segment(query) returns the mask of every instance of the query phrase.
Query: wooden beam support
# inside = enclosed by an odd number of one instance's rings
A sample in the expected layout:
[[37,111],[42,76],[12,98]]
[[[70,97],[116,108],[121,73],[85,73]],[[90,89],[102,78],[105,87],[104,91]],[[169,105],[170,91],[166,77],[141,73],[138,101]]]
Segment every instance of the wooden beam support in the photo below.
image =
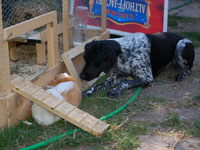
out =
[[45,65],[46,61],[45,48],[45,43],[36,43],[36,48],[37,62],[38,65]]
[[9,42],[9,56],[11,61],[17,61],[18,60],[18,56],[17,51],[16,42]]
[[[79,67],[79,71],[76,67],[75,67],[73,59],[74,59],[84,53],[84,48],[86,44],[94,40],[104,40],[109,38],[110,36],[109,31],[106,31],[99,36],[97,36],[87,41],[76,47],[75,47],[69,51],[66,52],[62,54],[62,58],[71,76],[72,75],[74,77],[78,84],[81,89],[81,90],[85,90],[86,89],[90,86],[96,82],[97,78],[89,82],[83,81],[79,78],[79,74],[78,73],[80,72],[80,68],[82,71],[82,69],[83,68]],[[78,66],[82,66],[82,64],[85,62],[80,61],[81,65],[80,65]]]
[[10,75],[10,71],[9,58],[9,49],[8,42],[4,41],[1,41],[0,39],[0,96],[3,96],[10,93],[11,91]]
[[69,0],[62,0],[62,10],[63,26],[63,52],[65,52],[69,50],[70,41],[69,38],[69,32],[70,34],[69,25],[70,27],[69,22]]
[[77,56],[84,52],[84,48],[86,44],[94,40],[97,40],[98,39],[97,35],[96,37],[92,38],[89,40],[85,42],[80,45],[75,47],[69,51],[63,54],[64,55],[68,56],[71,60],[72,59]]
[[107,15],[106,17],[107,11],[107,0],[102,0],[102,15],[101,19],[102,29],[102,33],[106,31],[107,24],[106,23],[106,19]]
[[48,58],[48,66],[49,68],[57,64],[58,64],[58,41],[57,26],[56,26],[57,24],[56,23],[58,22],[54,23],[47,24],[47,42]]
[[0,96],[3,96],[11,92],[10,74],[9,57],[9,51],[8,42],[5,42],[3,39],[3,30],[2,13],[2,0],[0,0]]
[[53,22],[57,21],[56,15],[56,11],[52,11],[54,12],[50,12],[40,16],[34,18],[23,22],[9,27],[4,29],[3,34],[4,32],[3,37],[4,35],[3,40],[7,40],[7,41],[12,39],[18,36],[31,31],[45,25],[50,23]]

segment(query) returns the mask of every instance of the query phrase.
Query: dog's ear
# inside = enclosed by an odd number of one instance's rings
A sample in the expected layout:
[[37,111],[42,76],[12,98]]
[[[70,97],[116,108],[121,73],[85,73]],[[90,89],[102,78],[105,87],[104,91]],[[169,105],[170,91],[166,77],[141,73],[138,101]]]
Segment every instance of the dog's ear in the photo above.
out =
[[121,53],[121,48],[119,44],[114,41],[111,41],[110,39],[109,43],[103,45],[102,51],[101,54],[103,54],[102,59],[103,57],[102,67],[102,71],[106,73],[107,73],[112,69],[115,64],[116,64],[118,55]]
[[102,66],[102,70],[104,73],[108,73],[113,67],[117,60],[117,56],[115,54],[111,55],[110,56],[111,52],[110,54],[106,54],[106,56],[105,56],[101,66]]
[[93,40],[93,41],[86,44],[85,46],[85,50],[84,57],[87,58],[88,56],[87,57],[88,53],[90,55],[94,55],[95,51],[95,50],[100,49],[101,45],[98,41]]

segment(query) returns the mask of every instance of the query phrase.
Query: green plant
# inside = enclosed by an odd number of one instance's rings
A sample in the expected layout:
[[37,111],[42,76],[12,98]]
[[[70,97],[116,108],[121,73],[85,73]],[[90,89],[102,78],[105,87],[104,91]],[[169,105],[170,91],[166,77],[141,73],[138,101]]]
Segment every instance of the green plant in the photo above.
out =
[[194,22],[198,21],[198,19],[190,17],[177,16],[173,15],[169,15],[168,18],[168,25],[171,27],[177,27],[178,26],[178,22]]
[[176,113],[169,115],[169,116],[162,124],[166,127],[168,127],[173,128],[178,130],[179,129],[183,129],[185,126],[186,121],[185,123],[185,121],[181,119],[180,115],[177,113]]
[[200,119],[199,121],[195,121],[192,126],[190,130],[188,131],[189,135],[195,136],[196,137],[200,137]]
[[200,88],[199,88],[195,97],[193,98],[196,100],[200,103]]
[[182,36],[191,40],[192,40],[193,43],[195,47],[199,47],[200,45],[200,33],[198,32],[178,32],[178,34]]

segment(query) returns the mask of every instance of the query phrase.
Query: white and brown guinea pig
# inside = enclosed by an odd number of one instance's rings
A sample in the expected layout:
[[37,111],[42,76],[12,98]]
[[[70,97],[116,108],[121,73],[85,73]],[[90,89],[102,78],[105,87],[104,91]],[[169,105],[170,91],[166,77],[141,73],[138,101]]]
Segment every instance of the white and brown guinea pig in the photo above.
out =
[[[47,92],[51,93],[62,100],[66,101],[75,106],[78,106],[81,102],[82,100],[80,88],[78,86],[72,76],[71,76],[66,73],[62,73],[62,74],[57,75],[54,80],[50,82],[50,83],[47,87]],[[32,115],[36,122],[41,125],[51,125],[55,122],[61,119],[61,118],[57,116],[45,109],[41,107],[34,103],[32,106]]]

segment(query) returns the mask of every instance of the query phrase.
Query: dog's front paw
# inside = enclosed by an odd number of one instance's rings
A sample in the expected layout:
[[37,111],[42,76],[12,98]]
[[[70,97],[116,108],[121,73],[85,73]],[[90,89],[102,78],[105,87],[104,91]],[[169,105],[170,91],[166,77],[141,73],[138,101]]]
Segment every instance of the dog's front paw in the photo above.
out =
[[184,77],[184,75],[182,74],[177,74],[175,77],[175,81],[179,82],[183,81]]
[[84,99],[88,97],[89,96],[86,92],[82,92],[82,99]]
[[107,97],[113,98],[119,96],[120,94],[121,93],[117,90],[112,90],[107,93]]

